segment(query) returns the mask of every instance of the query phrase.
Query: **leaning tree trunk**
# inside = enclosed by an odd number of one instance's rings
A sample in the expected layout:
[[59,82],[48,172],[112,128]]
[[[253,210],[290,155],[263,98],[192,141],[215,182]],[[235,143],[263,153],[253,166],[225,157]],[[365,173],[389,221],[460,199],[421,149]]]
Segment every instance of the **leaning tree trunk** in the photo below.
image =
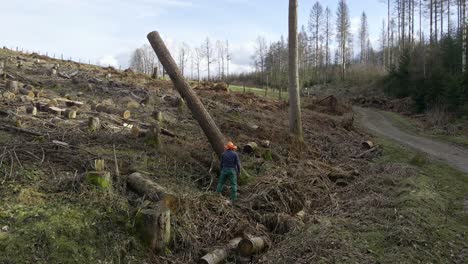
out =
[[147,37],[158,57],[161,63],[173,82],[175,87],[181,95],[186,101],[187,105],[203,130],[211,145],[215,152],[220,156],[221,156],[224,151],[224,145],[225,139],[223,135],[208,112],[203,105],[201,101],[191,87],[184,79],[169,51],[163,41],[158,32],[154,31],[154,32],[149,33]]
[[297,12],[298,4],[298,0],[290,0],[289,3],[289,87],[290,125],[290,132],[295,138],[299,143],[304,141],[303,137],[300,102],[299,87],[298,57],[298,37],[297,32],[298,16]]

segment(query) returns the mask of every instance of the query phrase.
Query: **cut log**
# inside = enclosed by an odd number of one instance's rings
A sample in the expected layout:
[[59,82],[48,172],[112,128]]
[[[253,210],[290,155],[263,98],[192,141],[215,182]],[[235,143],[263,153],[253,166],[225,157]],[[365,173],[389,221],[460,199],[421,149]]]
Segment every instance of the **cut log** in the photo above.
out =
[[76,119],[77,113],[77,111],[76,110],[68,109],[63,112],[63,116],[67,118],[68,119]]
[[66,110],[58,107],[52,106],[50,108],[49,106],[48,112],[49,112],[57,116],[61,116],[62,114],[62,113]]
[[217,249],[207,254],[201,258],[198,262],[198,264],[217,264],[221,263],[227,259],[229,255],[233,250],[237,248],[242,238],[239,237],[229,241],[229,243],[223,248]]
[[368,150],[373,148],[374,147],[374,143],[371,141],[366,141],[362,143],[362,146],[366,149]]
[[20,88],[19,91],[20,94],[27,96],[28,99],[33,100],[35,97],[35,95],[33,91],[31,90],[29,90],[25,88]]
[[2,92],[2,97],[6,99],[12,100],[16,98],[16,94],[8,91],[7,91],[3,93]]
[[97,117],[89,117],[88,122],[88,129],[90,132],[94,132],[99,131],[101,127],[101,123],[99,118]]
[[266,238],[262,237],[248,237],[250,238],[245,238],[241,240],[238,246],[238,250],[240,255],[244,257],[248,257],[262,252],[263,251],[268,247],[268,243]]
[[243,152],[249,154],[255,153],[255,151],[256,151],[258,147],[257,143],[253,142],[250,142],[246,144],[243,148]]
[[43,90],[35,90],[33,91],[34,93],[35,98],[39,98],[43,97]]
[[37,110],[41,112],[47,112],[49,111],[49,107],[48,103],[42,102],[37,102],[36,105]]
[[132,189],[141,195],[143,195],[148,199],[156,202],[161,201],[168,209],[175,210],[177,207],[177,200],[176,196],[167,190],[163,187],[151,180],[143,176],[141,173],[135,172],[128,177],[127,182],[131,189]]
[[32,116],[36,116],[37,114],[37,108],[33,106],[30,106],[26,108],[26,113],[32,115]]
[[79,108],[83,106],[84,104],[83,102],[70,100],[66,100],[65,103],[66,106],[69,107],[75,107],[73,106],[79,107]]
[[17,94],[19,91],[19,86],[17,81],[8,80],[6,84],[6,90],[12,93]]
[[171,240],[171,210],[165,206],[166,205],[159,203],[156,209],[147,209],[139,211],[136,217],[135,225],[140,238],[151,250],[157,253],[164,253],[169,245]]
[[130,111],[118,109],[110,106],[104,105],[97,105],[96,107],[96,111],[99,112],[103,112],[109,114],[113,114],[119,116],[124,119],[129,119],[131,115]]

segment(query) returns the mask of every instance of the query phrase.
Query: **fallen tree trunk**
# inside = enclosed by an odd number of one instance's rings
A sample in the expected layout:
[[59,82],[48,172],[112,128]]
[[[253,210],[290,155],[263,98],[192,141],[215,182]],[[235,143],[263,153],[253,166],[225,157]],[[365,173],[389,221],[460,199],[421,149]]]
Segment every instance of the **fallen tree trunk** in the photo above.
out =
[[158,32],[154,31],[154,32],[149,33],[147,37],[157,55],[165,70],[169,75],[175,87],[187,103],[188,108],[190,109],[194,117],[198,122],[205,134],[212,147],[219,157],[223,154],[224,148],[225,138],[208,112],[196,94],[190,86],[184,79],[169,51],[163,41]]
[[19,133],[36,136],[43,136],[45,135],[36,132],[20,128],[7,125],[1,124],[0,125],[0,130],[1,130],[9,132]]
[[177,199],[175,195],[171,193],[163,187],[151,180],[145,177],[141,173],[135,172],[128,177],[127,181],[131,189],[132,189],[141,195],[143,195],[150,200],[158,202],[161,201],[168,208],[172,210],[177,209]]
[[109,114],[113,114],[123,118],[124,119],[129,119],[131,115],[130,111],[126,110],[121,110],[113,107],[102,105],[97,105],[96,107],[96,111],[99,112],[103,112]]
[[248,257],[261,252],[265,250],[268,246],[268,241],[266,238],[262,237],[248,237],[250,238],[245,238],[241,240],[238,246],[238,250],[240,255],[244,257]]
[[231,252],[232,251],[237,248],[242,238],[236,238],[234,239],[229,241],[229,242],[224,248],[218,249],[215,250],[207,254],[201,258],[198,262],[198,264],[218,264],[226,260]]

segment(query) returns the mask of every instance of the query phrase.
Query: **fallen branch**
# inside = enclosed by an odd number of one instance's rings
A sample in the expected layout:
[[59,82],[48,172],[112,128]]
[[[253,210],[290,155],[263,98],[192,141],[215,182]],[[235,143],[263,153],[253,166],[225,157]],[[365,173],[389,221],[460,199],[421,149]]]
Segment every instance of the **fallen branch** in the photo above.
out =
[[44,134],[39,133],[24,129],[12,126],[1,124],[0,125],[0,130],[6,131],[8,132],[12,132],[25,134],[30,135],[42,137],[46,135],[42,135]]

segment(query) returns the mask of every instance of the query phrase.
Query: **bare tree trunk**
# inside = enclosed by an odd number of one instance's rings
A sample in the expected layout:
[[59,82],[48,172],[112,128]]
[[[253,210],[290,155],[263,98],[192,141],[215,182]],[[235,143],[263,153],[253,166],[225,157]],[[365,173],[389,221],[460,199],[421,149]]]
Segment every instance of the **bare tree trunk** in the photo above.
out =
[[462,58],[462,71],[465,72],[466,70],[467,55],[468,49],[467,42],[468,24],[466,20],[466,0],[462,0],[462,43],[463,47]]
[[224,148],[225,138],[208,112],[205,108],[200,100],[189,84],[185,81],[169,51],[163,41],[158,32],[154,31],[154,32],[149,33],[147,37],[163,66],[166,70],[174,84],[175,87],[187,103],[187,105],[192,112],[194,117],[198,122],[204,132],[214,151],[220,156],[224,153]]
[[297,16],[298,0],[290,0],[289,3],[289,94],[290,116],[290,132],[295,138],[299,142],[304,142],[303,136],[301,114],[300,99],[299,88],[298,55],[298,37],[297,33],[298,15]]
[[433,1],[435,0],[430,0],[430,42],[432,45],[434,41],[433,28]]

